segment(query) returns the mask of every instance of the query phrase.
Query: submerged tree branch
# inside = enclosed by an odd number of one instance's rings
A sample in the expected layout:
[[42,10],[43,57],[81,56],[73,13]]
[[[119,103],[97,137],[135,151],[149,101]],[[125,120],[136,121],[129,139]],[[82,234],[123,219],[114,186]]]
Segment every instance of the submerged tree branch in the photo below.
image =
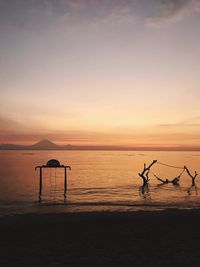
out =
[[140,173],[137,174],[143,179],[143,185],[147,184],[149,180],[149,173],[150,169],[157,161],[158,160],[153,160],[153,162],[148,166],[146,166],[145,162],[144,164],[144,168],[142,172]]
[[184,168],[188,174],[192,179],[192,183],[193,187],[195,184],[195,180],[197,176],[198,175],[196,171],[195,172],[194,177],[189,170],[185,165]]

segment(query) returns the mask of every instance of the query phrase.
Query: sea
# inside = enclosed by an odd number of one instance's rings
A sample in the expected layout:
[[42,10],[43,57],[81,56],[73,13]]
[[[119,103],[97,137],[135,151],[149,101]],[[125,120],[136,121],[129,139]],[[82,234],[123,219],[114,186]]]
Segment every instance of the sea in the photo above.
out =
[[[200,175],[196,179],[196,185],[192,185],[192,181],[186,172],[182,174],[179,185],[167,184],[160,183],[153,174],[163,179],[172,179],[181,173],[185,164],[193,175],[195,171],[200,173],[200,152],[140,151],[0,151],[0,216],[30,213],[51,213],[84,212],[100,212],[104,211],[115,212],[128,212],[141,210],[150,211],[157,211],[165,209],[191,209],[200,208]],[[35,170],[36,166],[45,165],[49,159],[57,159],[61,164],[71,166],[71,171],[67,170],[67,197],[64,199],[64,169],[46,168],[43,171],[43,189],[41,198],[39,198],[39,169]],[[137,173],[143,171],[144,163],[149,164],[154,160],[159,162],[153,165],[149,174],[150,179],[148,186],[142,187],[142,180]]]

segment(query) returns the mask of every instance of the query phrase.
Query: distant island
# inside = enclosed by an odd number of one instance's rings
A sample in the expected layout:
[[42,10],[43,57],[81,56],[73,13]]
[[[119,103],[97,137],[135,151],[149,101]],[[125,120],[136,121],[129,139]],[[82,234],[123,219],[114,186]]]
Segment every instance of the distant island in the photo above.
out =
[[200,151],[200,147],[198,146],[184,146],[168,147],[142,146],[105,146],[107,145],[98,146],[84,145],[86,146],[76,145],[78,146],[67,144],[69,145],[58,145],[47,139],[44,139],[32,145],[27,145],[7,144],[0,144],[0,150],[101,150],[122,151],[172,151]]

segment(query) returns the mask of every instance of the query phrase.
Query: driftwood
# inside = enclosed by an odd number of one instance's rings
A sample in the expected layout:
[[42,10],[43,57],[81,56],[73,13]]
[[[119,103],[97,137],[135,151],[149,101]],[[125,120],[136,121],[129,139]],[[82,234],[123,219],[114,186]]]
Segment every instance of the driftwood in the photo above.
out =
[[171,184],[175,185],[179,185],[180,175],[171,180],[167,179],[165,179],[165,180],[160,178],[154,174],[154,175],[157,179],[158,180],[163,184],[173,183]]
[[149,180],[149,173],[150,169],[157,161],[158,160],[154,160],[149,166],[146,166],[145,162],[144,164],[144,168],[142,172],[140,173],[137,174],[143,179],[143,186],[147,184]]
[[197,176],[198,175],[196,171],[195,172],[194,177],[190,172],[189,170],[185,165],[184,168],[188,174],[192,179],[192,186],[195,186],[195,180]]
[[179,185],[179,182],[180,178],[178,177],[173,178],[175,179],[170,180],[168,179],[164,180],[160,178],[156,178],[161,182],[163,183],[161,184],[165,184],[172,183],[174,185]]

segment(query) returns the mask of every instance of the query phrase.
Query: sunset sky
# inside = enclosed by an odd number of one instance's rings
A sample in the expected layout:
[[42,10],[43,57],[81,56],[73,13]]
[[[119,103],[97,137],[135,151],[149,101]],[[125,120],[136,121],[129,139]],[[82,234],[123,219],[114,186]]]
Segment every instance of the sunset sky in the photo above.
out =
[[48,138],[57,143],[74,144],[108,145],[192,146],[200,146],[200,0],[194,0],[13,0],[0,0],[0,143],[34,143],[44,138]]

